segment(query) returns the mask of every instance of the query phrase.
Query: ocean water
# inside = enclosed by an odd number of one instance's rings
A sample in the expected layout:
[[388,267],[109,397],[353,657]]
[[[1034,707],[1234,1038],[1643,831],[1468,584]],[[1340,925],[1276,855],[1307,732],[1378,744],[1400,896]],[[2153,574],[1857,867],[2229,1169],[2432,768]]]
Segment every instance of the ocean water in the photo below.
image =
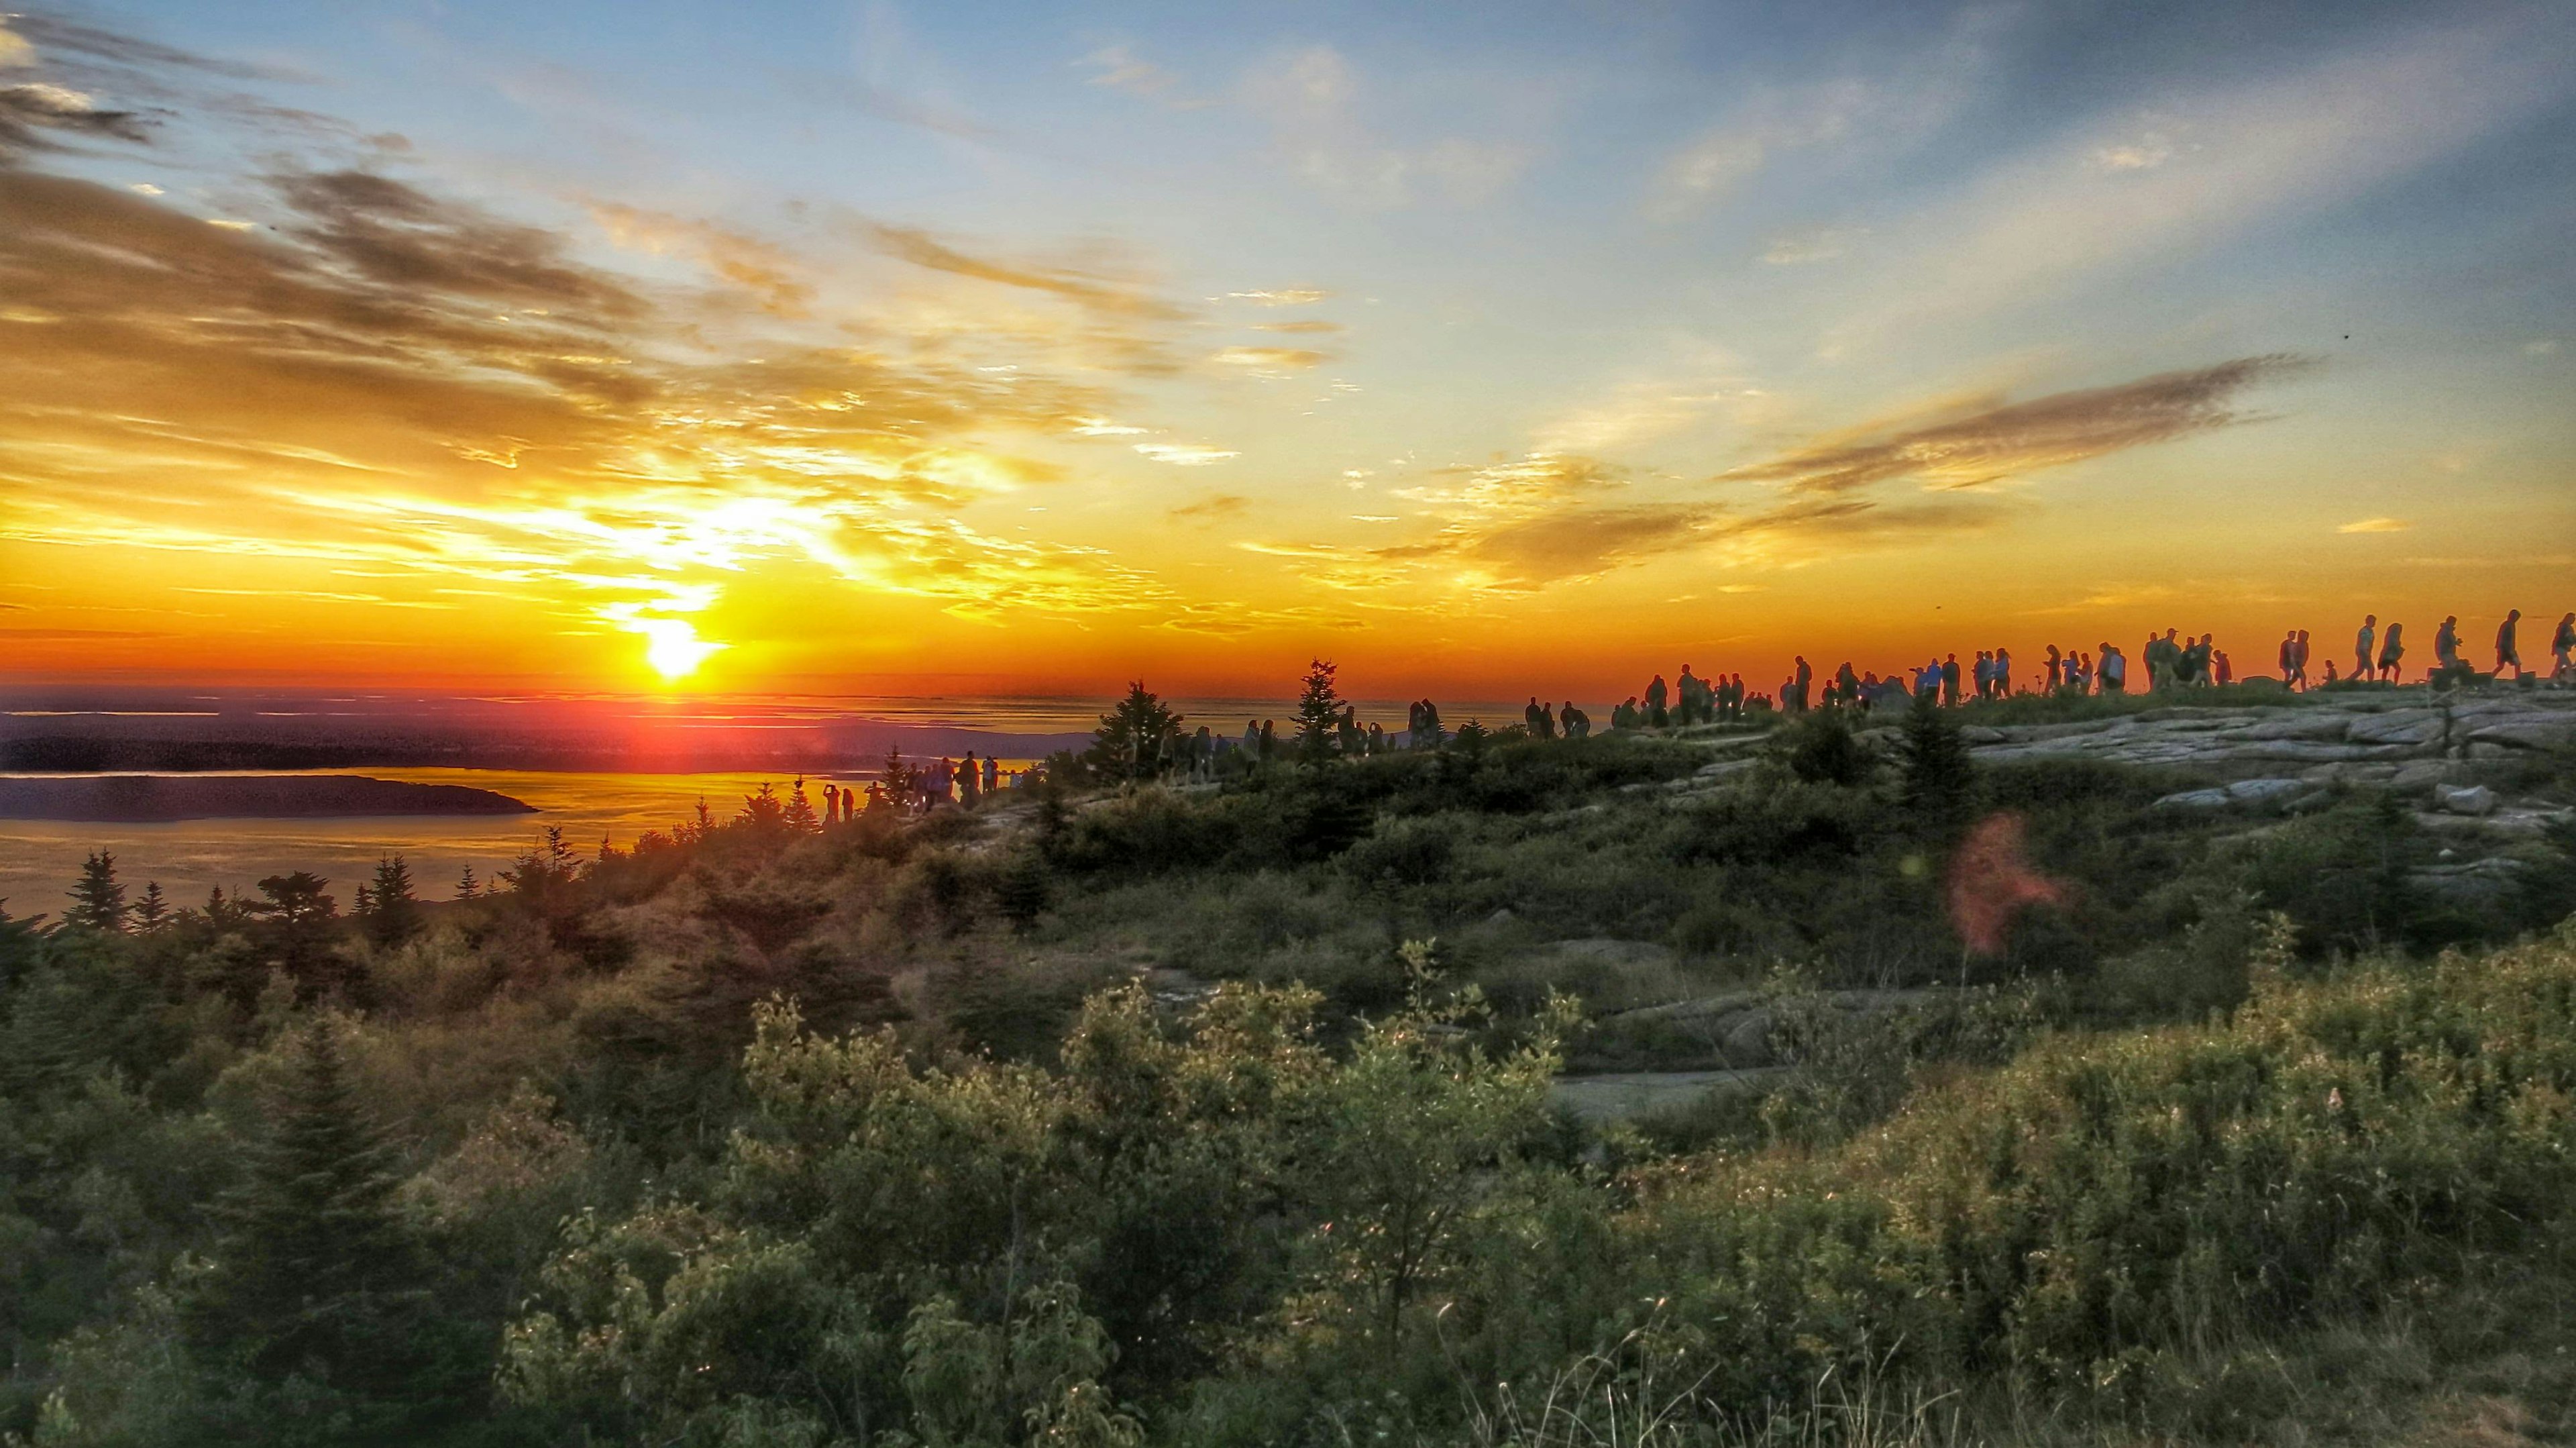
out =
[[[432,768],[371,767],[327,772],[485,788],[519,799],[540,811],[535,815],[302,819],[213,819],[154,824],[101,824],[0,820],[0,900],[11,915],[58,914],[88,852],[108,850],[132,896],[154,879],[178,905],[200,905],[211,888],[247,889],[263,876],[305,870],[326,878],[344,909],[381,856],[402,853],[423,898],[446,898],[467,866],[486,880],[555,825],[585,854],[607,839],[624,849],[647,829],[667,829],[692,816],[699,799],[726,818],[765,780],[784,789],[789,779],[776,769],[686,773],[578,772]],[[753,722],[770,729],[853,719],[910,729],[959,728],[1030,737],[1089,730],[1112,701],[1096,699],[877,700],[776,701],[693,716],[711,725]],[[414,719],[520,701],[410,700],[218,699],[207,697],[207,720],[254,701],[260,718],[298,721],[312,737],[328,739],[373,719]],[[1246,720],[1276,719],[1287,733],[1294,701],[1277,698],[1182,698],[1171,701],[1192,728],[1203,723],[1225,738],[1240,737]],[[23,727],[54,727],[37,721],[130,712],[129,705],[148,704],[150,717],[168,717],[170,700],[11,698],[7,716]],[[1474,716],[1496,726],[1520,721],[1519,704],[1442,702],[1443,719],[1452,727]],[[1359,719],[1400,731],[1407,715],[1404,700],[1358,702]],[[818,808],[824,774],[807,780]],[[1002,749],[1006,769],[1028,763]]]
[[[153,824],[101,824],[0,820],[0,897],[11,915],[58,914],[88,852],[110,850],[131,897],[156,878],[176,904],[200,905],[215,885],[231,893],[269,875],[304,869],[325,877],[344,910],[383,854],[403,854],[422,898],[446,898],[467,866],[485,879],[539,839],[546,826],[561,826],[569,843],[588,855],[606,838],[624,849],[649,828],[666,830],[691,817],[701,798],[719,818],[730,817],[763,781],[785,789],[788,779],[755,773],[665,774],[572,773],[493,770],[374,768],[336,772],[423,783],[458,784],[500,792],[538,808],[537,814],[501,816],[419,816],[313,819],[212,819]],[[819,809],[823,777],[810,777],[807,791]]]

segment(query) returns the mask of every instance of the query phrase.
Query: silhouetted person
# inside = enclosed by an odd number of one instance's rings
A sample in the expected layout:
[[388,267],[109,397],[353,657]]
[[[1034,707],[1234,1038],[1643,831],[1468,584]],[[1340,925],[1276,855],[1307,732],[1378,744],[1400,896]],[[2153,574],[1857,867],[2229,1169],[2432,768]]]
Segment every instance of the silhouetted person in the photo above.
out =
[[[983,790],[987,796],[998,794],[1000,783],[998,759],[987,756],[983,766]],[[1209,741],[1207,728],[1202,725],[1198,732],[1198,738],[1203,754]]]
[[2395,682],[2402,676],[2402,660],[2405,652],[2402,640],[2402,623],[2392,622],[2387,625],[2377,662],[2376,675]]
[[2115,646],[2106,641],[2099,644],[2101,692],[2105,694],[2125,694],[2126,683],[2127,660]]
[[2519,657],[2517,635],[2521,615],[2518,609],[2512,609],[2499,627],[2495,640],[2496,674],[2502,678],[2510,668],[2517,676],[2522,670],[2522,663]]
[[2460,669],[2459,646],[2456,615],[2446,617],[2437,630],[2434,645],[2436,651],[2437,665],[2443,672],[2450,673]]
[[2563,682],[2576,673],[2576,612],[2569,612],[2558,624],[2552,637],[2553,679]]
[[1543,737],[1547,731],[1546,713],[1533,695],[1525,706],[1524,713],[1524,726],[1529,736],[1534,739]]
[[1670,723],[1670,715],[1668,709],[1669,691],[1664,678],[1658,673],[1652,679],[1646,690],[1646,716],[1649,727],[1664,728]]
[[2375,614],[2369,614],[2356,634],[2356,665],[2351,677],[2356,680],[2375,676],[2374,648],[2376,640],[2377,619]]
[[1961,667],[1954,652],[1947,655],[1941,668],[1942,680],[1943,702],[1947,705],[1955,707],[1961,702]]
[[2323,686],[2331,686],[2339,682],[2336,662],[2330,658],[2326,663],[2326,670],[2322,682]]
[[1782,699],[1791,713],[1804,713],[1810,705],[1810,688],[1813,677],[1812,667],[1803,655],[1795,656],[1793,673]]
[[2296,687],[2303,692],[2309,687],[2308,666],[2310,662],[2312,646],[2309,630],[2301,629],[2296,631],[2293,659],[2296,672]]
[[1836,677],[1838,702],[1847,705],[1860,703],[1860,680],[1851,662],[1847,660],[1838,669]]
[[2296,643],[2296,631],[2285,632],[2284,637],[2277,647],[2279,676],[2285,685],[2294,687],[2297,671],[2294,658]]
[[958,777],[960,802],[970,808],[976,805],[980,800],[982,774],[977,756],[970,749],[959,764]]
[[2223,651],[2215,651],[2212,656],[2211,679],[2217,685],[2222,687],[2232,683],[2232,665],[2228,655]]

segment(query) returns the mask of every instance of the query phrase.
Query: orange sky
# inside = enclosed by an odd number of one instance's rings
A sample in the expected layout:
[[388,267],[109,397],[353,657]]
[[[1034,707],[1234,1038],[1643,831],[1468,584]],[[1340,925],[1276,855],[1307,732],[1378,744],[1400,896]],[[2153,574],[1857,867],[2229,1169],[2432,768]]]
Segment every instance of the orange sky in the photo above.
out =
[[[1283,693],[1309,656],[1338,658],[1353,694],[1619,697],[1686,661],[1774,685],[1792,653],[1886,669],[1930,653],[2214,630],[2250,673],[2293,626],[2339,657],[2362,611],[2404,619],[2424,643],[2445,611],[2481,646],[2509,605],[2549,622],[2576,603],[2576,434],[2564,227],[2568,77],[2521,61],[2559,34],[2544,12],[2450,26],[2311,22],[2215,79],[2142,53],[2111,68],[2098,107],[2040,98],[2009,59],[2062,37],[1992,35],[1964,11],[1921,54],[1748,34],[1744,102],[1718,105],[1605,27],[1596,38],[1666,101],[1632,119],[1542,43],[1460,58],[1406,51],[1353,16],[1331,34],[1174,33],[1158,69],[1138,47],[1024,36],[981,62],[966,31],[862,37],[859,73],[948,76],[943,101],[763,122],[749,100],[678,101],[652,82],[687,46],[591,62],[580,126],[468,43],[329,33],[293,53],[190,8],[170,46],[53,20],[0,29],[0,682],[291,683],[694,693],[1100,693],[1139,675],[1172,694]],[[1472,97],[1418,112],[1395,98],[1473,71],[1559,97],[1542,114]],[[773,177],[770,152],[801,146],[847,162]],[[907,67],[871,68],[865,46],[909,45]]]

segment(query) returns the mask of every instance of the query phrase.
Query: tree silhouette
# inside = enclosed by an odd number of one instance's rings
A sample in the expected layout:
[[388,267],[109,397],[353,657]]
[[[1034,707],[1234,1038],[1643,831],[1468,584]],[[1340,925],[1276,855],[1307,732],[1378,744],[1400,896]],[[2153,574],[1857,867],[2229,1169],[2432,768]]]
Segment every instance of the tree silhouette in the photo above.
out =
[[148,934],[156,932],[168,923],[173,913],[166,896],[156,880],[152,880],[134,905],[131,916],[138,933]]
[[1965,823],[1975,782],[1974,767],[1962,731],[1949,713],[1928,694],[1919,696],[1902,721],[1898,753],[1902,771],[1901,800],[1927,831],[1940,835],[1952,834]]
[[1339,723],[1344,704],[1336,689],[1336,665],[1329,661],[1311,660],[1309,671],[1303,680],[1296,711],[1298,755],[1301,761],[1312,764],[1320,763],[1332,756],[1336,749]]
[[364,904],[360,911],[367,937],[375,945],[388,948],[401,943],[419,930],[421,922],[412,880],[402,854],[381,857],[370,884],[360,889]]
[[123,932],[128,911],[124,887],[116,879],[113,854],[105,851],[93,851],[85,859],[81,875],[69,893],[75,903],[64,914],[64,922],[69,925],[109,932]]
[[804,780],[800,775],[794,781],[784,806],[782,820],[786,829],[793,833],[802,834],[818,833],[821,828],[821,822],[807,794]]
[[1102,715],[1085,761],[1106,780],[1135,781],[1159,776],[1175,757],[1182,719],[1139,681],[1133,681],[1126,696],[1108,713]]

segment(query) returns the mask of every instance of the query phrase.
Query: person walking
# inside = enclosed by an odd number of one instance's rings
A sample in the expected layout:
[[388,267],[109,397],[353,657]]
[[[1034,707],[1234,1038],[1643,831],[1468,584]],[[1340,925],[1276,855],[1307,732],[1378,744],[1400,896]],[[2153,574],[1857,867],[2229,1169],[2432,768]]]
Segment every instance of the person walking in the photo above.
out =
[[2099,669],[2102,694],[2107,695],[2125,694],[2127,659],[2117,648],[2106,640],[2098,645],[2100,656]]
[[2576,648],[2576,611],[2570,611],[2558,624],[2552,637],[2553,667],[2553,681],[2565,682],[2576,675]]
[[2311,639],[2309,631],[2302,629],[2296,631],[2293,658],[2295,673],[2295,687],[2303,693],[2309,686],[2307,670],[2311,655]]
[[2376,674],[2393,683],[2402,677],[2402,661],[2405,651],[2402,639],[2402,623],[2392,622],[2387,625],[2378,660]]
[[2375,668],[2373,651],[2376,640],[2376,627],[2378,622],[2375,614],[2368,614],[2356,637],[2356,665],[2351,676],[2355,679],[2373,677]]
[[2523,671],[2518,649],[2517,631],[2521,615],[2519,609],[2512,609],[2499,627],[2495,641],[2495,672],[2499,678],[2504,677],[2509,669],[2517,676]]

